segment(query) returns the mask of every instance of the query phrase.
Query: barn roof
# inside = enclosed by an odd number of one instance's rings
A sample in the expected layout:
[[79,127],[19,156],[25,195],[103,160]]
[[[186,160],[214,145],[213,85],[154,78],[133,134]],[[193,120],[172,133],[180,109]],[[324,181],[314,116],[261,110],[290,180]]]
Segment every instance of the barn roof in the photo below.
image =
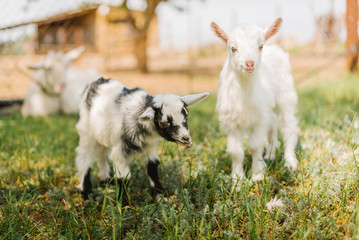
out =
[[92,5],[87,5],[80,7],[76,9],[69,10],[61,13],[50,16],[49,17],[47,16],[40,19],[34,20],[30,20],[2,27],[0,27],[0,30],[4,30],[8,29],[15,28],[26,25],[33,24],[41,25],[49,23],[63,20],[71,18],[78,16],[84,15],[92,11],[97,9],[100,5],[101,4],[90,4]]
[[31,22],[38,25],[50,24],[49,23],[66,20],[67,19],[69,19],[80,16],[85,15],[96,10],[99,6],[99,4],[94,4],[86,6],[76,9],[72,10],[62,13],[54,15],[45,19],[35,21]]

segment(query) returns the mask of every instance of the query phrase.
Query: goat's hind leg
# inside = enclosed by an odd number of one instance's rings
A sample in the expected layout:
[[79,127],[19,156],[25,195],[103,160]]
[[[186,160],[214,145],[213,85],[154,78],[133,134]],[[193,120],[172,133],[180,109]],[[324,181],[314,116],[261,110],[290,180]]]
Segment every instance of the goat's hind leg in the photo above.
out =
[[77,186],[77,187],[81,192],[82,195],[85,200],[87,200],[92,192],[91,173],[91,166],[93,162],[94,159],[93,152],[87,147],[79,145],[76,149],[77,154],[75,162],[76,162],[76,166],[78,171],[78,175],[80,180],[80,182]]
[[111,177],[110,172],[110,168],[108,160],[108,148],[107,148],[103,146],[98,146],[97,150],[98,162],[99,174],[98,174],[100,181],[100,185],[103,185],[110,184],[114,185],[113,177]]
[[297,142],[298,137],[297,136],[297,120],[294,115],[290,115],[288,116],[283,116],[283,124],[282,133],[284,141],[285,151],[284,155],[285,157],[285,167],[286,167],[292,170],[296,170],[297,169],[298,161],[295,155],[295,149]]
[[266,150],[266,154],[265,154],[264,158],[268,160],[274,160],[276,156],[276,150],[279,146],[278,135],[278,122],[279,120],[276,114],[274,113],[272,113],[272,117],[270,125],[270,127],[268,135],[268,142]]
[[283,138],[285,150],[284,156],[285,158],[285,167],[286,167],[292,170],[296,170],[298,163],[295,153],[295,149],[298,139],[298,126],[297,128],[298,121],[295,115],[296,95],[292,94],[293,95],[283,96],[282,99],[284,99],[279,106],[280,116],[282,124],[281,131]]
[[131,175],[129,166],[127,158],[124,155],[121,149],[121,146],[115,146],[114,148],[113,146],[109,159],[113,162],[114,166],[114,183],[117,187],[118,190],[117,195],[118,200],[122,200],[122,204],[127,206],[128,202],[127,191],[127,183]]

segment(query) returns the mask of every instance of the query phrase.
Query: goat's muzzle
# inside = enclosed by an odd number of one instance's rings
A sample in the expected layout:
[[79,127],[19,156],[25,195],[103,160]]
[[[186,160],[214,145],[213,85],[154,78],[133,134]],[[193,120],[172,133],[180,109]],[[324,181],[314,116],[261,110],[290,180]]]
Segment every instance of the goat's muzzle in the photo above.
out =
[[254,67],[250,68],[246,67],[248,68],[244,68],[244,70],[248,73],[252,73],[256,70],[255,69]]
[[188,148],[192,147],[192,142],[191,137],[187,136],[186,136],[184,137],[183,137],[179,140],[177,140],[178,143],[187,147]]
[[55,85],[54,90],[55,92],[61,94],[64,89],[66,84],[64,83],[66,82],[62,82],[62,83]]
[[247,61],[246,60],[244,70],[249,73],[253,73],[255,70],[255,66],[254,68],[255,62],[251,60]]

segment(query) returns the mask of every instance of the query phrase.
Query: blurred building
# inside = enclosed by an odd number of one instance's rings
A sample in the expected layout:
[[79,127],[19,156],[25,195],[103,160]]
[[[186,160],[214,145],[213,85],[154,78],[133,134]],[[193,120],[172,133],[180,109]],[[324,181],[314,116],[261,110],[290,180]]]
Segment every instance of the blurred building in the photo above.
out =
[[[82,45],[86,46],[86,51],[95,52],[104,55],[112,55],[116,54],[127,55],[132,54],[136,46],[133,40],[136,33],[132,28],[128,21],[128,14],[126,10],[117,7],[100,5],[96,4],[52,16],[42,20],[33,22],[37,27],[37,32],[34,39],[35,53],[45,53],[51,50],[57,50],[66,51]],[[159,43],[158,32],[157,15],[151,23],[149,30],[148,41],[148,51],[157,51]],[[143,14],[137,11],[131,12],[135,17],[136,21],[144,21]]]
[[[119,7],[96,4],[76,7],[52,14],[47,15],[49,9],[43,9],[43,15],[39,11],[10,24],[0,27],[0,38],[4,41],[0,42],[0,99],[20,99],[24,97],[28,88],[33,81],[33,72],[27,67],[42,60],[47,52],[51,50],[66,52],[82,45],[86,47],[85,53],[73,65],[81,69],[95,69],[103,74],[113,76],[109,72],[125,69],[133,69],[137,63],[135,54],[136,44],[134,40],[136,33],[128,19],[128,11]],[[159,51],[158,22],[157,15],[150,22],[147,38],[147,52],[149,56],[156,55]],[[135,22],[141,26],[144,20],[145,12],[130,10]],[[23,29],[31,28],[30,34]],[[5,39],[6,34],[9,38]]]

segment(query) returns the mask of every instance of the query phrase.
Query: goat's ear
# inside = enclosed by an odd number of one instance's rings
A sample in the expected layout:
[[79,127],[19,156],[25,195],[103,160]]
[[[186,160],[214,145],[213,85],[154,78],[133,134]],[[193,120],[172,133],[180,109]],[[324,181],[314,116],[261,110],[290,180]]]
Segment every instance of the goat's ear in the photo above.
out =
[[215,22],[211,22],[211,25],[212,29],[216,35],[218,37],[224,41],[226,44],[228,40],[228,38],[227,34],[223,31],[224,30],[220,28]]
[[152,121],[154,119],[154,115],[155,113],[153,108],[152,107],[148,107],[142,115],[141,113],[141,116],[139,118],[140,122],[145,122]]
[[84,52],[85,48],[84,46],[80,46],[80,47],[74,49],[66,53],[65,56],[66,60],[70,62],[76,59]]
[[275,22],[269,27],[265,30],[265,35],[264,33],[265,40],[267,40],[278,32],[282,22],[282,18],[277,18]]
[[51,50],[51,51],[48,52],[45,58],[41,61],[32,65],[28,66],[29,69],[32,70],[46,69],[50,69],[53,64],[53,58],[54,58],[56,54],[55,52]]
[[199,102],[205,99],[209,94],[209,92],[203,92],[205,93],[194,94],[181,97],[180,99],[188,106],[194,105],[194,104]]

